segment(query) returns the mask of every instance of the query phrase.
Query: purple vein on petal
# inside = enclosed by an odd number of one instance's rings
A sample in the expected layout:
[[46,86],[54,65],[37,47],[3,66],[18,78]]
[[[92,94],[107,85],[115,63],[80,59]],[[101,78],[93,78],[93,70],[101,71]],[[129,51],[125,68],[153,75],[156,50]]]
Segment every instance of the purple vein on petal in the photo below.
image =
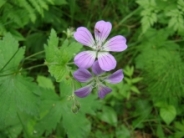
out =
[[112,26],[110,22],[106,22],[102,20],[100,21],[98,21],[95,25],[95,31],[94,29],[95,36],[95,40],[98,41],[104,42],[109,35],[112,28]]
[[105,43],[103,47],[105,51],[109,51],[120,52],[125,50],[126,48],[127,50],[126,39],[126,38],[120,35],[116,36],[112,38]]
[[74,78],[80,82],[88,82],[92,77],[91,73],[86,69],[79,69],[73,73]]
[[92,35],[88,29],[84,27],[79,27],[74,34],[74,36],[75,40],[82,44],[86,46],[92,47],[95,43]]
[[75,56],[74,61],[75,64],[80,68],[87,68],[91,67],[95,60],[96,56],[96,52],[92,51],[85,51],[81,52]]
[[88,85],[79,89],[74,92],[76,96],[80,97],[81,98],[88,96],[91,92],[92,90],[92,86],[90,85]]
[[120,69],[118,70],[112,74],[107,77],[106,81],[110,83],[115,84],[121,82],[124,76],[123,73],[122,69]]
[[99,85],[98,92],[99,99],[100,97],[101,99],[105,97],[106,95],[112,91],[113,90],[103,85]]
[[109,71],[115,68],[116,66],[116,61],[114,57],[110,54],[107,52],[99,52],[98,55],[98,60],[100,68],[105,71]]

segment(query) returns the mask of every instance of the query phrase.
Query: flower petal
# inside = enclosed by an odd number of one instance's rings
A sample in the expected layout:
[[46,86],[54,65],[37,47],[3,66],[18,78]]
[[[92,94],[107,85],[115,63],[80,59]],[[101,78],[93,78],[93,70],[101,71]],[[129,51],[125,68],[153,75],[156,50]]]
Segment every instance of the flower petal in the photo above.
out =
[[126,38],[120,35],[116,36],[112,38],[105,43],[103,47],[103,50],[108,51],[120,52],[125,50],[126,48],[127,50],[126,39]]
[[100,68],[105,71],[109,71],[115,68],[116,66],[116,61],[114,57],[110,54],[107,52],[99,52],[98,55],[98,60]]
[[110,22],[106,22],[102,20],[100,21],[98,21],[95,25],[94,33],[95,35],[95,39],[97,42],[102,41],[100,42],[104,42],[109,35],[112,28],[112,26]]
[[123,73],[122,69],[120,69],[118,70],[109,76],[107,77],[106,81],[113,84],[121,82],[124,76]]
[[101,85],[100,85],[98,89],[98,94],[99,98],[104,98],[106,95],[107,94],[111,92],[113,90],[105,86]]
[[75,91],[75,95],[81,98],[88,96],[91,92],[92,90],[92,86],[91,85],[87,85],[87,86],[81,88]]
[[83,51],[85,52],[81,52],[75,56],[74,61],[76,65],[80,68],[87,68],[91,67],[95,60],[96,56],[96,52],[92,51]]
[[92,35],[88,29],[84,27],[79,27],[74,34],[74,36],[75,40],[82,44],[86,46],[88,46],[92,47],[95,43]]
[[83,68],[79,69],[73,73],[74,78],[80,82],[88,82],[92,77],[91,73],[86,69],[81,69]]
[[95,75],[99,75],[103,73],[104,72],[100,67],[98,61],[95,61],[92,66],[92,71]]

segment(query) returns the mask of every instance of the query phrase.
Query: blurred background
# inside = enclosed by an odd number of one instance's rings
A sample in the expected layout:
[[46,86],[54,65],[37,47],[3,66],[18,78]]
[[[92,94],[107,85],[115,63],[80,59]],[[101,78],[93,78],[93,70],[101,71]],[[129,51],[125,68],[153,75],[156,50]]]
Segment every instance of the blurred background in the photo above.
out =
[[[0,0],[0,40],[9,33],[18,43],[20,48],[25,47],[25,58],[29,58],[23,64],[19,64],[24,71],[21,75],[34,82],[34,86],[24,81],[19,81],[22,85],[29,86],[29,88],[18,85],[23,92],[32,89],[40,96],[38,113],[33,114],[25,113],[14,106],[15,102],[11,102],[12,89],[5,99],[3,96],[9,85],[4,86],[3,82],[5,78],[1,74],[4,67],[1,65],[0,78],[0,138],[100,138],[184,138],[184,105],[183,107],[184,90],[184,0],[99,0]],[[94,94],[84,99],[72,99],[69,104],[66,99],[67,106],[65,107],[61,101],[63,94],[67,96],[67,92],[72,91],[70,87],[65,81],[57,82],[48,71],[48,67],[40,65],[45,62],[44,47],[47,43],[50,35],[51,29],[54,29],[61,42],[67,39],[70,43],[75,41],[72,36],[77,27],[84,26],[93,32],[95,23],[100,20],[110,21],[113,25],[109,38],[116,35],[122,35],[126,37],[128,48],[126,51],[119,53],[112,53],[118,61],[118,65],[116,69],[123,69],[124,75],[124,80],[120,83],[116,85],[109,85],[114,91],[100,101]],[[27,97],[18,95],[17,99],[21,98],[31,100]],[[5,46],[6,43],[0,43],[1,48]],[[3,56],[0,55],[2,61],[0,63],[3,63]],[[31,110],[27,104],[27,110]],[[40,86],[39,90],[35,87]],[[12,49],[7,47],[8,51]]]

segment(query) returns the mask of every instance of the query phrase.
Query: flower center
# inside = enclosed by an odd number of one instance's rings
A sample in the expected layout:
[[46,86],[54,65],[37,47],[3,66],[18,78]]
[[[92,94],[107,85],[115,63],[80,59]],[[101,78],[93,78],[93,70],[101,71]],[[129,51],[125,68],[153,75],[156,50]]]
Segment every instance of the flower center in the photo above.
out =
[[96,41],[95,47],[96,45],[96,51],[102,51],[103,49],[103,45],[101,41],[99,40],[100,41]]

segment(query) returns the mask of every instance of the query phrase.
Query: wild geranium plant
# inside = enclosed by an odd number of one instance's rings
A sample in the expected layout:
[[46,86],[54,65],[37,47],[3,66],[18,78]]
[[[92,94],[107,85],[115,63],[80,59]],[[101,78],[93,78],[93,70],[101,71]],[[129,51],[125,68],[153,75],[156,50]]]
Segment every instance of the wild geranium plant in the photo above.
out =
[[[88,29],[84,27],[79,27],[74,34],[74,36],[75,40],[84,45],[90,47],[94,50],[92,51],[85,51],[81,52],[75,56],[74,61],[74,63],[80,68],[72,74],[77,81],[82,82],[86,82],[87,84],[86,86],[79,89],[75,91],[75,95],[82,98],[85,97],[90,94],[94,87],[98,89],[98,94],[99,98],[104,98],[106,94],[110,93],[113,90],[103,84],[106,82],[113,83],[113,84],[121,82],[123,78],[123,72],[121,69],[108,76],[105,76],[105,71],[109,71],[115,68],[116,66],[116,60],[109,52],[109,51],[118,52],[124,51],[127,47],[126,42],[126,40],[124,36],[118,35],[106,41],[107,37],[108,37],[112,27],[111,23],[102,20],[97,22],[95,26],[94,31],[95,41],[92,35]],[[87,69],[91,67],[92,71],[92,75]]]
[[88,68],[92,66],[96,58],[98,59],[99,65],[101,69],[105,71],[109,71],[115,68],[116,66],[116,61],[114,57],[108,52],[110,51],[115,52],[119,52],[123,51],[127,48],[126,41],[125,37],[118,35],[114,37],[113,37],[107,41],[106,40],[110,33],[112,26],[110,22],[106,22],[102,20],[100,21],[98,21],[95,25],[94,31],[95,41],[92,35],[88,29],[84,27],[79,27],[74,34],[74,39],[85,46],[87,46],[93,49],[92,51],[85,51],[81,52],[75,56],[74,61],[76,65],[80,68]]

